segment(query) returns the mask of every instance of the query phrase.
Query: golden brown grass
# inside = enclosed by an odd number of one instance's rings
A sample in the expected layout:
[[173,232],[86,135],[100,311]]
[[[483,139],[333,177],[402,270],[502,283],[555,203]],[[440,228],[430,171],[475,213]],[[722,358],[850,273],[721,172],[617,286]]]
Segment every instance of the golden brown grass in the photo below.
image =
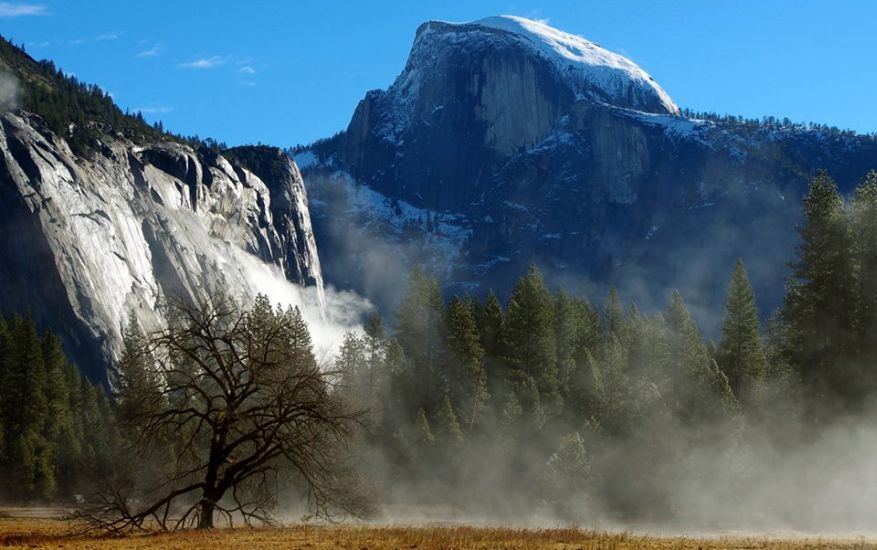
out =
[[399,526],[300,526],[258,529],[220,529],[208,532],[191,531],[167,534],[142,535],[110,539],[73,535],[76,526],[65,520],[37,518],[0,518],[0,548],[93,550],[104,549],[230,550],[293,549],[322,550],[336,549],[351,550],[394,549],[405,550],[450,550],[454,549],[513,550],[706,549],[721,549],[736,548],[790,550],[837,548],[877,548],[877,543],[854,538],[844,539],[791,539],[714,537],[708,538],[660,537],[603,533],[572,529],[528,529],[444,526],[403,527]]

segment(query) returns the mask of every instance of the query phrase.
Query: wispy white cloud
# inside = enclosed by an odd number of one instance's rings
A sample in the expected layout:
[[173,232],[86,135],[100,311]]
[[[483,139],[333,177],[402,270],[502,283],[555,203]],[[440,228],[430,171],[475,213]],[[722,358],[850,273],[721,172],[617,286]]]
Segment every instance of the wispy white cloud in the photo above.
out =
[[39,41],[35,42],[30,42],[26,43],[26,47],[29,48],[35,48],[35,49],[47,47],[51,45],[51,41]]
[[161,52],[161,48],[157,45],[146,50],[138,52],[134,57],[141,58],[150,58],[158,56]]
[[115,40],[119,38],[122,33],[113,31],[114,32],[108,32],[100,34],[95,36],[95,40],[99,41],[110,40]]
[[237,72],[251,75],[256,73],[255,69],[249,65],[247,65],[240,67],[237,71]]
[[256,86],[256,82],[249,80],[245,80],[240,82],[240,85],[248,87],[254,87]]
[[192,61],[179,64],[179,67],[185,68],[202,69],[207,69],[217,67],[225,63],[225,59],[221,56],[214,56],[210,57],[200,58]]
[[134,112],[140,112],[144,114],[162,114],[169,113],[174,111],[174,107],[170,106],[153,106],[151,107],[142,107],[134,109]]
[[68,41],[69,46],[70,45],[79,45],[83,44],[88,40],[84,37],[81,37]]
[[22,3],[12,2],[0,2],[0,18],[10,18],[26,16],[41,16],[49,14],[45,5],[41,4]]

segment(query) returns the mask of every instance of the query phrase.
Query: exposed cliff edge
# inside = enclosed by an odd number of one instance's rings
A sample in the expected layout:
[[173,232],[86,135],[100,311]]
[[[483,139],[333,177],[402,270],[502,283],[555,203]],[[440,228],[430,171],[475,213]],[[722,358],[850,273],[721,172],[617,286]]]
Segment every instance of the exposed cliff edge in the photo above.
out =
[[532,260],[540,264],[550,283],[599,293],[614,284],[645,308],[664,306],[673,287],[679,287],[705,328],[717,324],[706,313],[719,310],[736,257],[744,256],[765,313],[777,305],[796,240],[795,227],[808,180],[817,168],[826,168],[847,192],[877,163],[877,139],[825,127],[795,125],[783,120],[747,121],[734,117],[684,117],[663,89],[634,63],[582,39],[523,18],[500,17],[462,24],[428,22],[419,27],[405,68],[389,89],[368,92],[356,108],[346,132],[293,152],[307,180],[327,281],[363,292],[379,303],[390,306],[402,281],[391,277],[416,261],[428,265],[452,290],[478,292],[491,286],[504,295]]
[[[22,111],[0,115],[0,254],[0,303],[10,310],[30,310],[39,322],[52,326],[63,338],[80,365],[93,379],[105,379],[107,362],[119,352],[121,332],[131,311],[147,330],[163,324],[162,305],[167,297],[204,298],[224,293],[237,297],[252,296],[259,290],[250,283],[245,267],[234,260],[241,250],[277,266],[295,284],[314,286],[322,293],[323,281],[302,178],[295,164],[278,150],[238,149],[231,152],[234,162],[208,149],[195,150],[188,145],[172,141],[133,142],[117,133],[99,133],[92,154],[85,157],[74,154],[65,139],[50,131],[39,116]],[[260,158],[260,167],[272,176],[267,182],[245,166]]]

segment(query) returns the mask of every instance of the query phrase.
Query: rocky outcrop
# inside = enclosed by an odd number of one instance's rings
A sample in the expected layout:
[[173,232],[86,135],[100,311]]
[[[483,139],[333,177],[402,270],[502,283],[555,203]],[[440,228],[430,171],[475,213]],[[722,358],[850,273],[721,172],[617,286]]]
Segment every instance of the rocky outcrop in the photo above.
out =
[[0,303],[11,310],[29,310],[41,324],[51,326],[65,338],[68,350],[94,380],[107,380],[106,367],[119,350],[121,333],[130,312],[148,329],[159,328],[164,322],[162,305],[168,297],[203,298],[226,294],[239,298],[256,294],[245,268],[235,260],[244,252],[276,265],[291,282],[322,288],[322,277],[301,176],[290,160],[276,178],[266,182],[240,163],[234,164],[219,154],[170,141],[138,145],[118,136],[104,135],[90,158],[76,157],[62,138],[47,130],[37,116],[21,113],[0,115],[0,295]]
[[[327,261],[327,280],[340,286],[356,288],[389,309],[404,281],[404,266],[423,262],[452,290],[479,292],[490,286],[505,294],[531,261],[541,264],[550,283],[600,294],[613,284],[644,308],[663,307],[673,287],[680,288],[706,328],[716,327],[718,319],[708,312],[721,310],[728,277],[738,256],[744,256],[765,313],[778,305],[796,239],[794,227],[800,216],[800,199],[814,170],[826,167],[846,192],[877,163],[877,139],[827,129],[684,118],[664,91],[635,64],[584,40],[532,21],[503,17],[466,24],[426,23],[419,28],[405,70],[387,90],[369,92],[357,108],[346,132],[299,152],[314,203],[316,234]],[[379,259],[355,252],[367,247],[382,251]],[[403,272],[387,284],[388,271]],[[356,206],[367,195],[370,208]],[[374,268],[392,264],[393,271]]]

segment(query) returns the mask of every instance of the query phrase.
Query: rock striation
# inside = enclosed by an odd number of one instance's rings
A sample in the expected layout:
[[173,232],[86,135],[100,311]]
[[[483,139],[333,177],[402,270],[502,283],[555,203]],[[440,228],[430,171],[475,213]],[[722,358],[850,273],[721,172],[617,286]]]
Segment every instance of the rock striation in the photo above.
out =
[[169,297],[204,299],[224,292],[234,297],[252,296],[259,291],[249,280],[246,269],[236,261],[239,253],[249,253],[278,267],[289,281],[322,290],[323,280],[303,182],[295,163],[275,149],[261,165],[272,166],[273,179],[265,181],[242,164],[208,149],[197,150],[176,141],[136,143],[107,131],[89,156],[76,156],[63,138],[49,131],[37,115],[21,112],[0,114],[0,303],[10,310],[27,311],[64,337],[66,346],[92,380],[108,380],[107,367],[119,351],[122,331],[130,313],[147,329],[160,328],[165,321],[162,306]]
[[339,286],[357,289],[390,308],[407,266],[424,263],[455,291],[480,292],[490,286],[504,294],[532,260],[540,264],[551,283],[602,294],[612,284],[642,307],[663,307],[673,287],[679,287],[705,327],[717,325],[707,312],[721,310],[727,279],[739,255],[745,259],[765,313],[778,304],[796,238],[794,227],[800,216],[800,199],[815,169],[827,168],[846,192],[877,163],[877,141],[874,137],[774,121],[765,123],[718,117],[684,117],[667,93],[639,66],[586,40],[520,17],[496,17],[464,24],[429,22],[420,26],[403,72],[388,89],[368,92],[356,108],[347,129],[339,135],[294,151],[309,187],[327,280]]

